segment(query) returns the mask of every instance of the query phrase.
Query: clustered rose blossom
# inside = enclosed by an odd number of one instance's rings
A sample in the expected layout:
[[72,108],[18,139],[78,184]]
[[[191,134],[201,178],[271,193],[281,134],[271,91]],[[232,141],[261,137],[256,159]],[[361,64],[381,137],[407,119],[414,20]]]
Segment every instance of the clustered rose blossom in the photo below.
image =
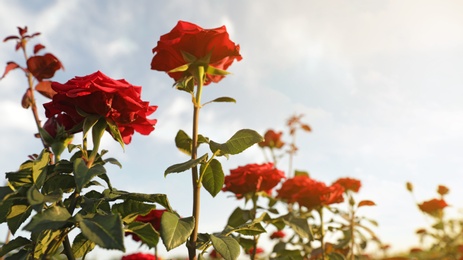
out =
[[281,141],[282,132],[276,132],[272,130],[268,130],[264,135],[264,141],[263,141],[257,144],[261,147],[275,148],[278,149],[282,148],[284,146],[284,142]]
[[160,260],[160,258],[155,258],[157,257],[151,254],[145,253],[135,253],[133,254],[127,255],[122,257],[121,260]]
[[[156,210],[151,210],[148,214],[144,215],[140,215],[136,217],[135,221],[146,223],[150,223],[152,226],[156,231],[160,231],[161,227],[161,218],[163,213],[167,211],[168,210],[162,209],[154,209]],[[126,235],[132,235],[133,240],[137,241],[137,242],[141,240],[136,234],[130,233],[126,233]]]
[[82,113],[104,117],[108,122],[116,124],[125,144],[130,144],[134,131],[144,135],[147,135],[153,131],[157,120],[146,118],[157,109],[157,106],[150,106],[149,103],[140,99],[141,93],[141,87],[132,85],[123,79],[115,80],[108,77],[99,71],[94,73],[83,77],[76,77],[63,84],[52,82],[52,89],[57,92],[53,97],[51,102],[44,104],[46,116],[51,121],[44,124],[46,131],[51,134],[56,133],[56,124],[63,125],[65,129],[74,133],[82,131],[82,123],[84,119]]
[[281,171],[275,168],[274,167],[273,163],[266,163],[264,164],[250,164],[243,166],[230,170],[230,175],[225,176],[223,191],[229,191],[235,193],[237,198],[242,198],[245,194],[249,193],[253,193],[263,191],[270,195],[272,189],[285,177],[284,172]]
[[350,178],[340,178],[333,183],[336,184],[336,183],[342,186],[346,191],[349,190],[354,192],[358,192],[361,186],[361,181],[356,179]]
[[432,199],[428,201],[424,201],[423,203],[419,204],[418,205],[421,211],[433,216],[440,216],[442,213],[443,209],[447,207],[449,205],[442,199]]
[[[188,63],[184,58],[182,52],[190,54],[199,59],[203,58],[211,54],[209,64],[200,64],[204,66],[209,65],[222,70],[226,70],[235,60],[240,61],[242,58],[239,52],[240,47],[230,40],[225,26],[212,29],[204,29],[192,23],[183,21],[179,21],[175,27],[168,33],[161,36],[157,44],[153,49],[154,56],[151,63],[151,69],[165,72],[177,82],[185,76],[190,76],[183,74],[189,72],[168,72],[172,70]],[[205,86],[211,82],[218,82],[225,76],[206,74],[206,79]]]
[[284,238],[286,236],[285,232],[284,232],[280,230],[278,231],[273,232],[271,236],[269,237],[272,239],[277,239]]
[[278,193],[277,197],[287,201],[289,203],[297,202],[299,205],[304,206],[309,209],[314,209],[322,206],[326,206],[331,204],[343,202],[344,200],[343,196],[344,188],[340,185],[336,183],[330,186],[326,186],[326,184],[310,178],[310,177],[301,175],[287,180],[283,183],[281,187],[277,192]]

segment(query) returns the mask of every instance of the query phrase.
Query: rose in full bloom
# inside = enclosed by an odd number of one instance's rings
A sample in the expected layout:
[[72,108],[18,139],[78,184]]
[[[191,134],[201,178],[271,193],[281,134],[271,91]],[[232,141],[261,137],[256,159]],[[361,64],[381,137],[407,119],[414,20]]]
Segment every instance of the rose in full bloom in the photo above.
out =
[[122,257],[121,260],[160,260],[160,258],[157,259],[155,255],[144,253],[135,253],[133,254],[127,255]]
[[286,236],[285,232],[284,232],[280,230],[278,231],[273,232],[271,236],[269,237],[272,239],[277,239],[284,238]]
[[354,192],[358,192],[361,186],[361,181],[356,179],[350,178],[340,178],[333,183],[336,184],[336,183],[342,186],[346,191],[349,190]]
[[443,209],[447,207],[449,205],[442,199],[431,199],[431,200],[423,202],[424,203],[418,204],[419,209],[425,213],[426,213],[432,216],[438,217],[442,216],[443,212]]
[[250,164],[243,166],[230,170],[230,175],[225,176],[224,186],[223,191],[229,191],[235,193],[237,198],[242,198],[244,194],[257,192],[262,191],[270,194],[272,189],[285,177],[284,172],[281,171],[275,168],[274,167],[273,163],[267,163],[263,164]]
[[[150,223],[155,230],[159,232],[161,228],[161,218],[163,213],[167,211],[168,210],[162,209],[153,209],[155,210],[151,210],[148,214],[144,215],[140,215],[136,217],[135,221],[146,223]],[[140,239],[136,234],[130,233],[126,233],[126,235],[132,235],[132,237],[136,242],[140,241]]]
[[[240,47],[230,40],[229,35],[225,26],[212,29],[204,29],[194,24],[180,20],[175,27],[168,33],[161,36],[157,44],[153,49],[154,56],[151,63],[151,69],[166,72],[177,82],[185,76],[190,76],[183,74],[189,72],[169,72],[190,62],[185,60],[182,53],[187,53],[199,59],[203,58],[210,55],[209,64],[198,64],[204,66],[211,66],[218,69],[225,70],[232,64],[234,60],[240,61],[242,58],[239,52]],[[206,74],[206,79],[205,86],[211,82],[218,82],[225,76]]]
[[[51,102],[44,104],[46,116],[50,120],[56,120],[62,125],[67,129],[72,128],[73,133],[82,131],[83,114],[97,115],[105,118],[107,122],[116,125],[120,133],[125,144],[129,144],[135,131],[146,136],[153,131],[157,120],[146,118],[157,109],[157,106],[150,106],[148,102],[141,100],[141,87],[132,85],[123,79],[115,80],[108,77],[99,71],[94,73],[83,77],[76,77],[63,84],[52,82],[52,89],[57,92],[53,97]],[[67,115],[66,122],[59,122],[64,118],[63,114]],[[67,121],[72,119],[72,125]]]
[[281,141],[282,132],[276,132],[272,130],[268,130],[264,135],[264,141],[263,141],[257,144],[261,147],[275,148],[278,149],[282,148],[284,144],[285,143]]
[[312,179],[305,175],[299,175],[285,181],[277,192],[277,198],[279,198],[284,200],[289,203],[293,203],[296,202],[295,197],[296,194],[303,188],[307,186],[314,185],[312,184],[316,181]]
[[278,191],[277,197],[291,203],[297,202],[302,206],[312,209],[322,206],[326,206],[331,204],[343,202],[343,195],[344,189],[341,185],[336,183],[330,186],[326,186],[326,184],[315,180],[305,175],[299,175],[301,176],[296,176],[284,182]]

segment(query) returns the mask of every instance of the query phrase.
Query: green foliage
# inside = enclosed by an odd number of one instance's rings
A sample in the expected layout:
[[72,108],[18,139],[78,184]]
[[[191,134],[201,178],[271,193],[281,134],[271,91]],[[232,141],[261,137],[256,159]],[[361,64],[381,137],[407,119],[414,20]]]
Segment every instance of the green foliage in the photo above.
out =
[[211,140],[209,143],[210,148],[213,153],[220,152],[216,155],[220,156],[233,155],[238,154],[242,152],[251,146],[255,144],[264,140],[262,136],[257,133],[256,131],[248,129],[243,129],[238,131],[226,142],[222,144],[217,143]]
[[228,260],[232,260],[237,259],[240,253],[240,246],[238,242],[233,238],[228,236],[220,235],[211,235],[210,237],[212,244],[215,249],[224,259]]
[[187,161],[183,163],[173,165],[169,167],[165,170],[164,176],[166,176],[171,173],[177,173],[185,171],[194,167],[201,163],[203,163],[207,160],[208,156],[209,155],[205,154],[204,155],[196,159],[192,159]]
[[202,183],[205,189],[214,197],[220,192],[224,184],[224,172],[223,172],[221,163],[217,160],[216,159],[212,159],[208,165],[206,164],[201,164],[200,171],[202,174]]
[[176,214],[170,212],[166,212],[162,215],[161,222],[162,227],[161,232],[161,236],[163,243],[168,251],[179,246],[185,242],[192,232],[194,228],[194,221],[195,221],[193,217],[183,218],[178,217]]
[[123,239],[124,232],[123,231],[122,221],[119,215],[96,215],[88,217],[77,214],[75,218],[81,230],[83,235],[88,239],[92,241],[96,244],[103,248],[110,249],[125,250]]

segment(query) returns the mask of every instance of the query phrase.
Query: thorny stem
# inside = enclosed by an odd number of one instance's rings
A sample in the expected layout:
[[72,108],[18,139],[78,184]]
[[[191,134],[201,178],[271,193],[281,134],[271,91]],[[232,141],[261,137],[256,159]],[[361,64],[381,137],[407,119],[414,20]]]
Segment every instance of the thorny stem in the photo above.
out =
[[[254,260],[256,256],[258,240],[259,240],[259,235],[254,235],[253,238],[253,247],[251,253],[251,260]],[[257,195],[255,194],[253,194],[252,200],[253,204],[253,208],[251,212],[251,217],[253,221],[256,217],[257,213]]]
[[320,240],[322,252],[322,259],[325,260],[326,258],[325,249],[326,251],[324,240],[325,233],[325,229],[323,219],[323,207],[324,206],[320,207],[318,211],[320,218]]
[[[192,168],[193,201],[193,210],[192,214],[195,221],[194,228],[187,246],[188,247],[189,259],[192,260],[196,259],[196,245],[198,234],[199,221],[200,211],[200,192],[201,186],[199,182],[198,170],[197,166]],[[197,84],[197,88],[196,97],[194,98],[194,102],[192,134],[192,145],[191,158],[192,160],[197,159],[198,137],[198,131],[199,111],[201,107],[201,97],[203,84],[204,70],[204,66],[198,66],[196,72],[195,79]]]

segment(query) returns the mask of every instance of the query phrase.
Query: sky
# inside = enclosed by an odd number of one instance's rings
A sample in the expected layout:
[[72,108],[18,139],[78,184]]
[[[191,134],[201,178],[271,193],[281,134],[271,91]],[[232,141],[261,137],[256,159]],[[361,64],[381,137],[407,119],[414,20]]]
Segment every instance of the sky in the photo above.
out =
[[[463,5],[460,1],[398,0],[369,1],[365,0],[344,0],[322,1],[298,0],[170,1],[78,1],[1,0],[0,5],[0,39],[17,33],[16,26],[28,26],[30,31],[43,33],[33,41],[42,44],[62,61],[66,70],[57,72],[53,80],[64,82],[76,76],[84,76],[99,70],[113,78],[124,78],[131,83],[143,87],[142,98],[159,107],[152,117],[158,119],[155,131],[149,136],[136,135],[124,151],[107,135],[102,145],[123,164],[123,168],[109,166],[111,182],[118,189],[148,193],[166,193],[173,207],[183,216],[191,215],[190,174],[173,174],[164,179],[163,172],[169,166],[189,159],[175,148],[174,138],[179,128],[189,132],[191,127],[191,101],[189,96],[172,88],[172,79],[162,72],[150,70],[151,50],[161,35],[170,31],[179,20],[193,22],[204,28],[213,28],[225,25],[233,41],[240,45],[243,59],[229,67],[231,74],[219,83],[205,87],[203,100],[210,100],[220,96],[230,96],[237,100],[236,104],[212,104],[201,110],[200,132],[211,139],[224,142],[237,130],[248,127],[263,134],[269,128],[287,133],[286,120],[294,114],[304,114],[302,120],[314,130],[310,133],[297,133],[299,151],[293,162],[296,169],[308,171],[313,178],[330,183],[341,177],[359,178],[363,185],[357,198],[374,200],[378,206],[362,209],[363,214],[378,221],[377,235],[397,252],[419,244],[414,230],[430,224],[416,208],[414,198],[404,189],[407,181],[414,183],[416,201],[423,201],[436,197],[436,186],[441,184],[451,188],[447,200],[450,205],[449,214],[458,215],[462,207],[463,151],[463,73],[463,16]],[[33,138],[35,128],[31,112],[20,107],[20,100],[26,88],[26,80],[19,71],[13,71],[0,84],[0,134],[0,164],[3,172],[15,171],[28,154],[40,152],[40,142]],[[220,231],[233,208],[244,204],[223,193],[214,198],[203,192],[200,232]],[[222,161],[225,171],[250,163],[263,163],[265,158],[256,146],[243,153]],[[0,65],[12,60],[23,64],[21,53],[16,53],[12,42],[0,43]],[[127,253],[147,249],[127,240]],[[105,254],[120,256],[120,252],[97,250],[92,255]],[[284,171],[287,167],[287,160],[278,164]],[[183,247],[173,253],[187,254]],[[2,224],[0,232],[5,233],[7,228]],[[48,102],[43,98],[37,98],[39,103]]]

